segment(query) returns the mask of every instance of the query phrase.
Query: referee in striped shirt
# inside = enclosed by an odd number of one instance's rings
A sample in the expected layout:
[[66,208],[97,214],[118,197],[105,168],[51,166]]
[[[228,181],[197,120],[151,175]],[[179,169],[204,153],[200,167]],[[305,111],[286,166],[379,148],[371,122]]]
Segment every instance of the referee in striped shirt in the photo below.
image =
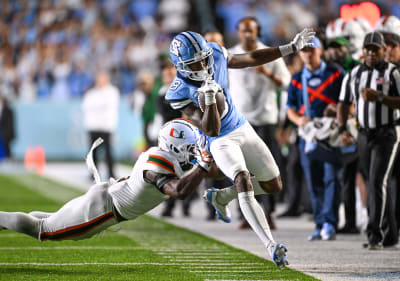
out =
[[387,185],[395,157],[400,141],[400,126],[395,126],[400,123],[400,98],[399,94],[400,86],[400,73],[398,68],[393,64],[384,61],[385,44],[383,35],[378,32],[367,33],[364,39],[363,48],[364,63],[354,68],[344,78],[339,99],[338,118],[340,138],[344,146],[348,146],[354,141],[345,126],[350,106],[354,101],[356,112],[356,118],[359,131],[357,142],[360,160],[361,171],[367,183],[368,193],[368,209],[369,219],[367,227],[368,249],[381,249],[384,236],[382,224],[387,206]]

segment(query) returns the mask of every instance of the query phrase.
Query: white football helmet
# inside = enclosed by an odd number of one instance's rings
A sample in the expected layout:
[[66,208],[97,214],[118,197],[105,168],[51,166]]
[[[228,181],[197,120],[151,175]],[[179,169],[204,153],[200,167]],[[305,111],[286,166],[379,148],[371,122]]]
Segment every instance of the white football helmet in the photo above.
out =
[[365,34],[369,33],[373,31],[373,29],[369,21],[365,18],[361,16],[359,16],[354,19],[354,21],[355,21],[360,25],[363,30],[364,34]]
[[344,22],[344,20],[340,18],[337,18],[331,21],[330,21],[326,27],[325,34],[326,32],[326,38],[328,39],[332,39],[338,37],[340,37],[341,29]]
[[195,157],[196,151],[196,145],[199,138],[199,133],[197,128],[187,121],[183,119],[175,119],[164,124],[159,133],[158,140],[158,147],[163,150],[172,153],[181,165],[181,166],[189,164],[191,160],[191,156]]
[[357,21],[353,20],[351,21],[347,21],[343,23],[341,28],[341,32],[339,36],[344,37],[348,40],[350,45],[349,48],[350,52],[355,59],[359,59],[362,53],[362,50],[364,38],[365,34],[363,29]]
[[395,16],[391,15],[385,15],[387,16],[382,16],[376,28],[376,30],[381,32],[385,35],[385,39],[388,39],[388,34],[395,36],[397,40],[400,40],[400,19]]

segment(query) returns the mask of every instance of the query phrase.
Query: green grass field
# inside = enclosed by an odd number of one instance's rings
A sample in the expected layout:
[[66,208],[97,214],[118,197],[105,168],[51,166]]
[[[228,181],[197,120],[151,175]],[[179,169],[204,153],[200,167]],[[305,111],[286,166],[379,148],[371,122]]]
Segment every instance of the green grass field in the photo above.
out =
[[[122,223],[93,238],[81,241],[41,242],[27,236],[6,230],[0,232],[0,280],[164,280],[317,280],[302,273],[287,268],[283,270],[276,268],[272,262],[198,234],[169,224],[161,220],[146,216],[136,220]],[[28,212],[34,210],[55,211],[66,201],[80,194],[78,190],[32,175],[0,176],[0,211],[23,211]]]

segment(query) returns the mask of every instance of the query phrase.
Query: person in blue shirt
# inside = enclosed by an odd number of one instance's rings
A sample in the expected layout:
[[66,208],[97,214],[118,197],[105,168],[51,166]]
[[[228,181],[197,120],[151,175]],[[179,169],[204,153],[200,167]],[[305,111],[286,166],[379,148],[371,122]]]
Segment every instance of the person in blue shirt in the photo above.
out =
[[[234,106],[228,87],[228,68],[243,68],[261,65],[294,52],[312,44],[306,42],[314,37],[315,33],[310,29],[305,29],[295,37],[291,43],[278,47],[261,49],[242,54],[228,54],[225,48],[215,43],[209,43],[199,34],[189,31],[183,32],[174,37],[170,45],[170,56],[177,70],[177,74],[165,97],[173,109],[182,111],[188,119],[206,135],[212,155],[217,166],[235,185],[237,190],[230,188],[219,190],[211,189],[206,191],[204,196],[215,208],[220,219],[226,222],[231,222],[231,215],[227,205],[233,198],[238,198],[240,207],[246,219],[266,247],[276,265],[282,269],[287,263],[286,248],[283,244],[275,242],[272,236],[262,208],[254,198],[254,194],[271,193],[279,192],[282,188],[279,170],[268,148],[244,117]],[[220,116],[216,102],[216,94],[222,92],[225,97],[224,110]],[[200,109],[198,98],[199,92],[204,92],[204,111]]]
[[[300,127],[305,127],[308,122],[315,117],[324,117],[324,111],[329,104],[337,105],[342,81],[344,77],[344,71],[339,67],[325,63],[321,58],[322,52],[321,44],[318,38],[314,37],[313,42],[313,47],[304,48],[300,53],[300,57],[304,64],[303,69],[294,75],[288,90],[287,113],[290,120]],[[335,230],[338,220],[338,209],[340,201],[340,184],[338,174],[340,167],[340,160],[336,153],[322,154],[323,151],[310,149],[309,143],[306,144],[304,140],[300,139],[299,145],[301,154],[301,162],[306,178],[308,188],[310,193],[316,227],[315,231],[309,236],[309,240],[331,240],[335,239]],[[314,151],[316,153],[308,153]]]

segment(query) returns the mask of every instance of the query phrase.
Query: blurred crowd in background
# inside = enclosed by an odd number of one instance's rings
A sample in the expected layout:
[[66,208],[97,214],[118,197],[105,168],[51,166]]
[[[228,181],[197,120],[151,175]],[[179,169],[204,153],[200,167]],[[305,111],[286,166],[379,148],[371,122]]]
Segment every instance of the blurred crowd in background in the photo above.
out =
[[[122,95],[131,95],[138,85],[137,78],[143,72],[150,72],[154,77],[158,75],[171,39],[176,33],[188,29],[203,33],[213,29],[219,30],[224,36],[227,48],[237,42],[236,33],[236,22],[244,16],[254,16],[260,19],[262,33],[260,38],[265,44],[273,46],[288,42],[296,32],[307,26],[324,28],[330,20],[338,16],[340,5],[345,2],[334,0],[328,1],[308,0],[298,1],[288,0],[284,1],[276,0],[267,1],[253,0],[217,0],[211,1],[189,0],[115,0],[111,1],[79,0],[17,0],[13,1],[1,0],[0,5],[0,87],[1,94],[11,100],[31,101],[37,99],[46,99],[63,100],[82,97],[85,91],[94,84],[96,70],[100,68],[110,72],[112,83],[119,88]],[[394,0],[389,1],[376,1],[382,13],[400,16],[400,4]]]

